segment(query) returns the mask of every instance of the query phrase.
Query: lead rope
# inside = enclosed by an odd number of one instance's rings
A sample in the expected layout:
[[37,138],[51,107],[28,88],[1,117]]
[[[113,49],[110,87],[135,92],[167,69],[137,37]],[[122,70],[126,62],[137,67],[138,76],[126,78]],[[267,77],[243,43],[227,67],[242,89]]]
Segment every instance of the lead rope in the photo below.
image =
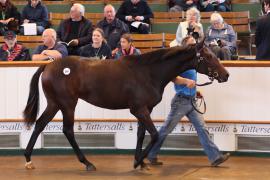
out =
[[[206,107],[206,103],[203,96],[198,97],[197,94],[197,89],[196,92],[195,97],[190,99],[191,100],[191,104],[195,111],[196,111],[201,114],[205,114],[207,108]],[[204,86],[212,84],[213,80],[211,79],[210,78],[211,82],[207,82],[202,84],[198,84],[196,83],[197,86]],[[191,93],[191,89],[189,89],[190,95],[190,97],[192,97]],[[200,107],[203,106],[203,110],[201,112]]]

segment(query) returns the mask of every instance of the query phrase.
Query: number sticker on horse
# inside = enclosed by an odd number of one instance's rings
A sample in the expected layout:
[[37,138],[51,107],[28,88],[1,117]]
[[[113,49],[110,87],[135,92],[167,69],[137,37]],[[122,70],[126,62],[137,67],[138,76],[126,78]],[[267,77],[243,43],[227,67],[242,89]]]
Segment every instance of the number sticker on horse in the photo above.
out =
[[71,71],[70,72],[70,68],[64,68],[63,71],[64,75],[69,75]]

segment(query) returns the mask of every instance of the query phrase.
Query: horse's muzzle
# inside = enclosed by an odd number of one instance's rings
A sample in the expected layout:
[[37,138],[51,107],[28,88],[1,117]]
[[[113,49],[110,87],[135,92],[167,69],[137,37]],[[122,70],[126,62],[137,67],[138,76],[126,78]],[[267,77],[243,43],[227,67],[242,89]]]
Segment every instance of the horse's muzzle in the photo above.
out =
[[218,81],[220,83],[227,82],[229,77],[229,73],[226,73],[225,75],[221,77],[222,76],[219,76]]

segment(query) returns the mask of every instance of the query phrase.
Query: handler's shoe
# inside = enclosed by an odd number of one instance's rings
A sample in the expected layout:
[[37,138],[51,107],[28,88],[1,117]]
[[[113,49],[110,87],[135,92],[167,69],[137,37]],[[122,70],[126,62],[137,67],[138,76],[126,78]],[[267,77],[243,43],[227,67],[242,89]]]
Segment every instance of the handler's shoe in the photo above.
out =
[[224,162],[229,159],[230,155],[230,153],[226,153],[224,154],[219,158],[212,163],[211,162],[211,166],[216,167],[223,163]]
[[159,159],[155,158],[150,160],[149,158],[149,161],[151,165],[156,166],[163,165],[163,162],[157,160]]

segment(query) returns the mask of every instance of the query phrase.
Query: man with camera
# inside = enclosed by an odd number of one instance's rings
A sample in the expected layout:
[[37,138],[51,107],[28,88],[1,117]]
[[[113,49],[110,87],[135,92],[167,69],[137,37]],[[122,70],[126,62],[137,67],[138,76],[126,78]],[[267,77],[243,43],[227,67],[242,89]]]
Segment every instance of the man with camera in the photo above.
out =
[[220,60],[230,60],[232,59],[232,55],[236,52],[236,40],[237,40],[235,31],[233,30],[232,26],[227,24],[223,22],[223,20],[222,16],[218,13],[213,13],[210,18],[211,25],[208,29],[205,35],[206,37],[205,42]]

